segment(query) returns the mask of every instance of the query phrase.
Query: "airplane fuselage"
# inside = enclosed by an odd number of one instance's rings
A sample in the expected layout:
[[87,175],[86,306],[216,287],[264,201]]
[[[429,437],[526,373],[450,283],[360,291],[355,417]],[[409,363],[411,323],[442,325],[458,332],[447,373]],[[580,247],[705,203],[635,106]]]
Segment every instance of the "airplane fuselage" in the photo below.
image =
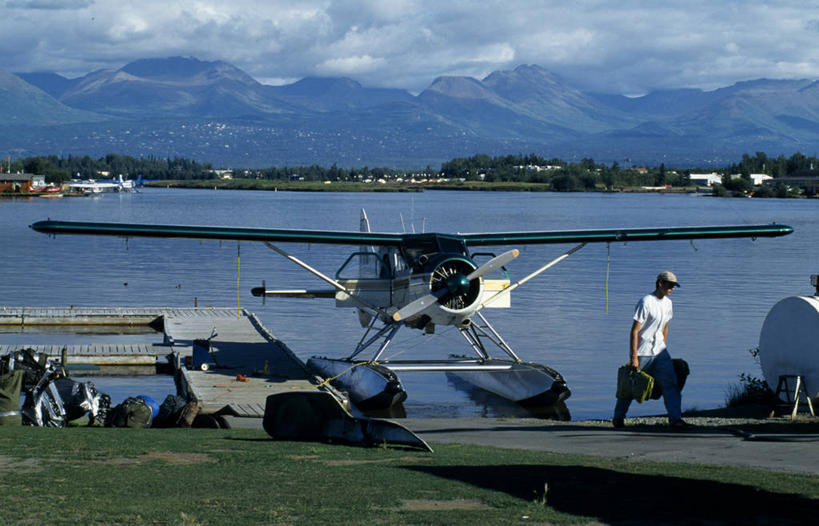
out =
[[[482,276],[471,280],[466,277],[478,268],[463,244],[456,238],[434,234],[421,234],[409,236],[409,241],[400,247],[380,247],[376,250],[358,252],[351,255],[336,274],[336,280],[356,296],[390,314],[419,299],[433,294],[429,305],[438,304],[434,309],[425,309],[404,321],[406,325],[416,328],[428,328],[429,324],[438,325],[460,325],[478,310],[481,303],[510,284],[508,279],[485,280]],[[336,291],[336,307],[360,307],[360,302],[355,302],[346,291]],[[509,296],[490,303],[492,308],[509,308]]]

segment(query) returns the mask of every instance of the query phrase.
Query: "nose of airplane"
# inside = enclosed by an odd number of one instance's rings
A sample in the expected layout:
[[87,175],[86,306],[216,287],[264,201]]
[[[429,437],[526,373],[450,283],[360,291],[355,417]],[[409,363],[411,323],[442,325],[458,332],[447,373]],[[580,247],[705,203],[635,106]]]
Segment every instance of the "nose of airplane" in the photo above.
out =
[[447,279],[446,284],[448,290],[450,294],[455,295],[459,295],[464,294],[468,292],[470,287],[470,283],[466,276],[460,273],[458,273],[451,276]]

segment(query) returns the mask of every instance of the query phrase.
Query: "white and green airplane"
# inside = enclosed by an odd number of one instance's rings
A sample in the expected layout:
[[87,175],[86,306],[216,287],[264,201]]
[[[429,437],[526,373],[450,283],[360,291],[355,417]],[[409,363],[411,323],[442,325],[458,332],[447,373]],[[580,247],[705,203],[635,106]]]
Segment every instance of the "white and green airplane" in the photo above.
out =
[[[260,242],[326,282],[331,287],[325,290],[268,290],[265,286],[251,290],[255,296],[318,298],[335,298],[336,306],[357,308],[365,333],[349,357],[338,359],[312,357],[307,365],[349,393],[353,402],[362,409],[391,407],[407,398],[396,372],[428,370],[449,371],[472,384],[524,405],[548,406],[569,397],[570,391],[561,375],[545,365],[523,362],[490,324],[481,311],[485,308],[509,308],[511,292],[589,243],[773,237],[788,235],[794,230],[787,225],[713,226],[497,232],[493,233],[372,233],[363,210],[360,232],[346,231],[52,221],[41,221],[30,225],[34,230],[51,235],[67,234],[228,240]],[[391,361],[380,359],[398,330],[404,327],[433,332],[436,325],[455,325],[477,356],[436,361]],[[527,276],[512,282],[504,267],[519,255],[517,248],[497,255],[479,250],[484,247],[515,246],[537,244],[575,244],[572,248]],[[309,243],[360,246],[330,278],[273,243]],[[501,358],[492,357],[486,344],[491,343],[505,355]],[[503,271],[503,279],[490,279],[483,277],[492,272]],[[366,349],[374,350],[367,359],[359,358]]]

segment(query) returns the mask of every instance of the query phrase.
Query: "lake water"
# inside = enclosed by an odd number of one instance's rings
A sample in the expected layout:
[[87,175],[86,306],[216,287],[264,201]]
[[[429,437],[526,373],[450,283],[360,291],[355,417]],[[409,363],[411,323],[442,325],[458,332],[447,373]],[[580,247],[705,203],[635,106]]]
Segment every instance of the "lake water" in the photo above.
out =
[[[573,419],[608,418],[612,411],[617,367],[627,360],[632,309],[640,296],[651,291],[656,273],[667,268],[676,272],[682,285],[673,295],[675,317],[670,326],[669,344],[672,355],[688,360],[692,371],[683,395],[683,409],[722,407],[728,388],[737,385],[740,372],[761,375],[748,350],[757,346],[762,323],[771,306],[786,296],[811,294],[810,273],[819,273],[819,200],[718,199],[694,195],[517,193],[428,191],[421,193],[314,193],[146,189],[138,194],[110,194],[95,198],[31,199],[0,200],[0,306],[194,306],[244,307],[253,312],[299,356],[347,356],[362,334],[353,309],[334,309],[332,300],[270,299],[264,304],[248,292],[264,280],[269,288],[325,288],[325,284],[259,244],[230,242],[66,236],[53,239],[28,229],[29,224],[44,219],[358,230],[359,209],[366,208],[375,231],[457,232],[776,223],[793,225],[795,233],[784,238],[602,244],[590,245],[513,292],[512,310],[492,309],[483,312],[522,359],[547,364],[563,373],[573,393],[567,403]],[[464,390],[440,373],[405,373],[401,375],[410,396],[405,404],[407,416],[502,416],[517,411],[492,397]],[[388,350],[390,358],[434,358],[467,351],[458,332],[441,326],[434,336],[403,328]],[[332,276],[354,247],[290,244],[283,247],[323,272]],[[514,281],[566,251],[570,246],[523,246],[521,256],[508,267]],[[633,406],[630,415],[664,413],[661,400]],[[24,341],[27,335],[0,333],[0,343]],[[165,390],[164,379],[143,380],[146,389]],[[114,388],[137,388],[127,381]]]

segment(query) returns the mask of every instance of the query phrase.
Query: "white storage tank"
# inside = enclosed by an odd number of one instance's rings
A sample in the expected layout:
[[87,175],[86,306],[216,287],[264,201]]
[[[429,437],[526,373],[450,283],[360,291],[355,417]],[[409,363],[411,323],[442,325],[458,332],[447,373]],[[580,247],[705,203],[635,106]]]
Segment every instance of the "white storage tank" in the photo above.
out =
[[[771,389],[776,390],[779,377],[783,375],[801,375],[807,388],[806,392],[813,398],[819,396],[819,297],[793,296],[779,301],[769,312],[762,326],[759,343],[759,356],[764,377]],[[791,381],[788,388],[793,389],[796,385]],[[812,282],[817,279],[812,275]]]

